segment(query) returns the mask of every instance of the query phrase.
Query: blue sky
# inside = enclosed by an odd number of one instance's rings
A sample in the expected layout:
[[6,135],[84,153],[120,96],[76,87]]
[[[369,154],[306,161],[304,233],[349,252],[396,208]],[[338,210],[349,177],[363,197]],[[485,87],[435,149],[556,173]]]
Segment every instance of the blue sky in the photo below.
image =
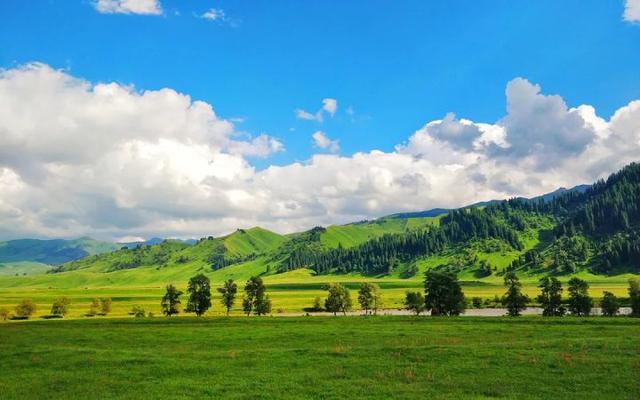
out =
[[0,2],[0,238],[93,236],[98,238],[131,240],[153,236],[184,237],[227,233],[237,228],[258,225],[282,232],[379,217],[390,213],[459,206],[489,199],[534,195],[599,179],[639,158],[640,135],[640,0],[532,0],[330,1],[46,0],[41,1],[5,0]]
[[[615,0],[537,1],[351,1],[347,2],[293,1],[162,1],[163,15],[156,16],[97,13],[91,1],[41,1],[35,8],[33,2],[10,0],[0,2],[0,66],[7,68],[37,60],[96,83],[113,81],[133,85],[140,90],[169,87],[212,104],[217,113],[226,118],[243,118],[237,128],[255,134],[264,132],[281,139],[287,151],[274,155],[267,163],[281,164],[308,158],[314,151],[310,135],[319,128],[331,138],[339,139],[342,154],[375,149],[390,150],[426,122],[443,117],[448,111],[472,120],[494,122],[505,114],[505,84],[514,77],[524,77],[542,86],[547,93],[560,93],[569,105],[592,104],[607,119],[615,109],[640,96],[640,27],[623,21],[624,2]],[[325,97],[338,99],[338,112],[322,124],[295,119],[294,109],[316,111]],[[211,8],[225,11],[226,21],[211,21],[194,17]],[[353,117],[345,113],[348,105],[355,111]],[[263,167],[268,161],[252,160]]]

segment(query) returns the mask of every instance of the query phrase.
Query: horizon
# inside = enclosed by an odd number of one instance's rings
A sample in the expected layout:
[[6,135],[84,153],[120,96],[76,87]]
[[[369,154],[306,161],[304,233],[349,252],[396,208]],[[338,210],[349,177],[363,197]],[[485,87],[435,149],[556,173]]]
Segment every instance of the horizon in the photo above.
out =
[[353,2],[325,7],[315,3],[264,2],[245,3],[156,0],[99,0],[93,1],[53,1],[36,5],[18,1],[2,2],[0,9],[6,23],[0,26],[0,197],[0,238],[95,238],[116,242],[132,238],[198,238],[255,226],[286,234],[319,226],[340,225],[398,213],[443,208],[451,209],[478,202],[532,196],[595,182],[635,160],[640,151],[640,1],[546,1],[521,4],[505,1],[480,1],[464,6],[444,1],[408,1],[388,7],[386,2]]

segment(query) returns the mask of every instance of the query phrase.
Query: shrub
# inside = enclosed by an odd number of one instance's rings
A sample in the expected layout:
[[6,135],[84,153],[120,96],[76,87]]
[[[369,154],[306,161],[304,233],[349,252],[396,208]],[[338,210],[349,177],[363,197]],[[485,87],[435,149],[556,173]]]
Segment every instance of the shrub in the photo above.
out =
[[3,307],[4,308],[0,308],[0,320],[5,321],[9,319],[10,319],[11,316],[9,311],[8,309]]
[[60,297],[53,302],[51,310],[51,315],[56,316],[62,317],[68,313],[68,309],[70,304],[71,304],[70,300],[66,297]]
[[135,305],[132,309],[130,315],[132,315],[137,318],[142,318],[146,316],[145,310],[139,305]]
[[15,316],[19,318],[28,319],[36,310],[36,306],[34,302],[30,299],[25,299],[15,307]]

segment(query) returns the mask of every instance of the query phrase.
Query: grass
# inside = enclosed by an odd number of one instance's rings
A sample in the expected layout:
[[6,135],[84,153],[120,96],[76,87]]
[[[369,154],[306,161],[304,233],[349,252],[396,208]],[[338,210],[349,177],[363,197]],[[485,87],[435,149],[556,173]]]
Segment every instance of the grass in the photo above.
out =
[[356,398],[385,399],[396,398],[469,399],[501,398],[510,399],[636,399],[640,397],[640,321],[628,318],[548,319],[537,317],[515,319],[489,318],[443,318],[379,317],[375,318],[341,317],[262,318],[178,318],[63,320],[0,324],[0,391],[2,399],[135,398],[186,398],[333,399]]

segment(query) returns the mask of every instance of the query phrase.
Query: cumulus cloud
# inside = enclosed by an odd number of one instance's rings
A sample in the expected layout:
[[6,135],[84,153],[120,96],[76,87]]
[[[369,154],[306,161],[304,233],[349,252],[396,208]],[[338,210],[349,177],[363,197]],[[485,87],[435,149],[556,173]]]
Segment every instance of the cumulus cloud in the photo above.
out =
[[314,145],[319,148],[323,149],[327,149],[333,153],[339,152],[339,140],[331,140],[323,131],[317,131],[311,135],[314,141]]
[[[260,226],[286,233],[314,226],[348,222],[402,211],[461,206],[477,201],[520,195],[532,196],[566,186],[593,181],[637,159],[640,149],[640,99],[619,108],[608,121],[598,116],[596,110],[587,104],[570,107],[558,96],[545,95],[538,86],[519,78],[506,85],[507,114],[493,123],[477,122],[447,114],[442,120],[428,122],[409,137],[406,143],[385,152],[376,150],[345,156],[327,153],[314,155],[307,161],[255,169],[249,157],[265,157],[284,148],[281,142],[267,135],[250,137],[216,114],[212,106],[170,89],[142,91],[115,83],[93,84],[39,63],[0,72],[0,237],[93,235],[102,238],[167,236],[184,237],[224,234],[239,227]],[[312,137],[321,150],[338,151],[338,143],[319,130]]]
[[640,22],[640,0],[626,0],[625,8],[623,17],[625,21],[632,22]]
[[336,99],[330,98],[324,98],[322,101],[322,106],[319,110],[314,113],[309,112],[302,109],[296,109],[295,114],[298,119],[310,120],[322,123],[324,119],[324,112],[328,113],[332,118],[336,112],[338,108],[338,103]]
[[159,0],[96,0],[94,3],[94,7],[101,13],[106,13],[113,14],[111,13],[129,14],[152,15],[158,15],[162,14],[162,8]]

